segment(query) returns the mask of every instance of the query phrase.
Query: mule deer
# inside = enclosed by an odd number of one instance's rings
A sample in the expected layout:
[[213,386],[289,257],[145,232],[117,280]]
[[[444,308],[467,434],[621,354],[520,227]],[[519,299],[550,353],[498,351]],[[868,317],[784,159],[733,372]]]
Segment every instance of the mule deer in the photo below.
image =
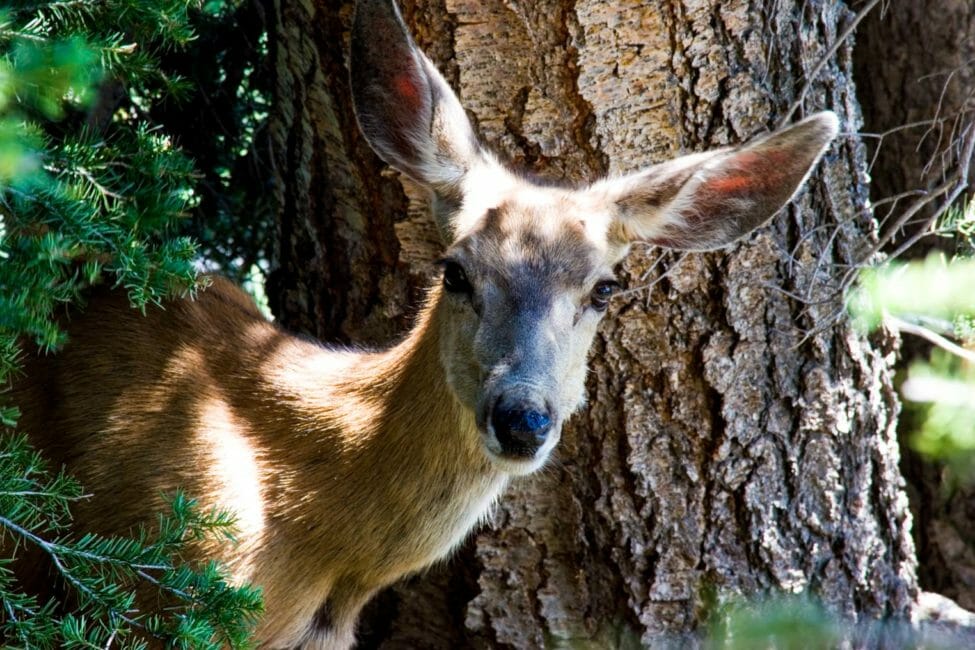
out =
[[63,463],[96,496],[76,509],[80,524],[103,533],[123,533],[143,519],[150,501],[180,486],[208,506],[228,507],[238,515],[239,541],[234,547],[199,547],[195,552],[220,558],[237,579],[263,587],[267,610],[256,636],[262,647],[346,648],[352,644],[358,612],[375,591],[446,556],[466,536],[500,495],[510,477],[535,471],[547,461],[566,420],[583,403],[587,351],[617,284],[612,270],[635,240],[683,250],[706,250],[727,245],[767,221],[796,191],[838,130],[833,113],[819,114],[741,147],[688,155],[634,174],[572,189],[537,184],[508,169],[481,146],[457,98],[430,61],[416,48],[392,0],[359,0],[350,45],[352,89],[360,127],[379,157],[431,190],[433,215],[446,245],[442,276],[403,342],[384,352],[337,351],[286,333],[264,319],[242,291],[219,279],[194,301],[176,301],[143,316],[128,308],[124,297],[103,290],[69,323],[70,345],[56,357],[34,359],[13,397],[24,408],[23,425],[56,462]]

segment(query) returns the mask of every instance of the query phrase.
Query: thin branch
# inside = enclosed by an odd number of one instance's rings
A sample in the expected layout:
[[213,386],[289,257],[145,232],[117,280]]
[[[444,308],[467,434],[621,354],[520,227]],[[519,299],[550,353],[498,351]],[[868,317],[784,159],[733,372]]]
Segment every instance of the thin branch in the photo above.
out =
[[[689,253],[683,252],[678,257],[666,270],[652,281],[645,284],[641,284],[618,293],[617,296],[622,297],[626,297],[646,291],[650,290],[658,283],[669,276],[679,267]],[[640,281],[644,281],[662,262],[667,253],[661,253],[648,269],[641,275]]]
[[824,298],[818,299],[812,299],[809,295],[803,296],[788,290],[781,286],[766,282],[761,285],[764,289],[778,293],[807,306],[816,306],[830,303],[835,300],[835,295],[830,295]]
[[[933,225],[937,220],[969,187],[969,172],[975,153],[975,124],[970,124],[964,147],[959,159],[955,170],[944,183],[931,193],[933,198],[941,194],[945,195],[945,199],[933,215],[925,220],[928,226]],[[912,206],[896,223],[895,228],[899,228],[908,222],[913,215],[932,201],[925,198],[915,202],[917,206]],[[896,258],[911,246],[926,233],[927,227],[918,230],[917,234],[904,241],[890,256]],[[894,231],[890,231],[879,243],[887,244],[893,237]]]
[[[969,187],[969,170],[975,157],[975,124],[969,124],[965,136],[965,141],[954,170],[942,183],[913,202],[888,226],[884,223],[886,232],[880,235],[875,243],[860,258],[859,262],[851,266],[840,283],[839,290],[845,292],[855,281],[857,272],[886,247],[903,227],[912,221],[919,212],[939,199],[943,199],[937,210],[929,217],[919,220],[926,227],[919,228],[917,232],[899,245],[887,258],[896,258],[922,238],[929,234],[929,228]],[[889,216],[882,221],[888,221]]]
[[884,319],[885,324],[898,331],[910,333],[923,338],[952,354],[957,356],[970,362],[975,363],[975,352],[960,346],[938,333],[928,328],[889,314],[885,314]]
[[0,516],[0,524],[34,543],[47,553],[53,557],[62,555],[79,558],[110,565],[120,565],[130,567],[134,570],[172,570],[171,566],[163,564],[139,564],[126,561],[121,559],[69,548],[54,542],[49,542],[27,529],[17,524],[8,518]]

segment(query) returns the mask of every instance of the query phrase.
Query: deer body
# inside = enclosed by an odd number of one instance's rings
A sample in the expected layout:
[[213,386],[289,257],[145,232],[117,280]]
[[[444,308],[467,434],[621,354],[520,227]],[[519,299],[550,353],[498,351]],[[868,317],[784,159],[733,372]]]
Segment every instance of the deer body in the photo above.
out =
[[442,286],[433,289],[413,329],[401,343],[382,353],[334,350],[286,333],[266,321],[242,292],[219,278],[194,301],[176,301],[143,316],[128,308],[124,297],[102,290],[68,328],[71,344],[55,357],[33,359],[12,398],[24,411],[22,426],[55,463],[63,463],[95,497],[78,508],[75,519],[87,530],[121,534],[144,520],[161,495],[182,488],[206,507],[230,509],[238,515],[239,544],[197,548],[200,557],[218,557],[236,578],[263,587],[267,613],[256,634],[263,647],[348,648],[359,611],[374,591],[445,556],[483,518],[512,476],[533,472],[547,462],[564,423],[583,403],[587,353],[614,288],[613,269],[636,239],[687,251],[722,247],[766,222],[796,191],[838,130],[835,115],[823,113],[741,147],[688,155],[628,176],[574,189],[538,185],[508,170],[480,145],[455,94],[410,38],[391,0],[359,0],[354,21],[350,64],[354,103],[363,133],[381,158],[427,187],[445,248]]
[[329,636],[341,646],[349,644],[357,612],[374,591],[441,558],[466,535],[503,489],[508,476],[492,465],[479,445],[472,413],[461,406],[445,382],[440,361],[437,295],[433,296],[409,337],[388,352],[369,354],[336,351],[285,333],[266,321],[241,290],[219,279],[195,301],[174,302],[141,316],[120,293],[99,295],[69,329],[73,344],[57,357],[36,360],[14,397],[24,410],[23,427],[56,463],[66,463],[81,482],[110,497],[81,501],[75,518],[103,533],[123,533],[163,505],[162,494],[178,486],[201,498],[203,507],[233,508],[238,517],[238,543],[198,547],[199,556],[221,558],[238,582],[249,581],[264,587],[267,611],[259,639],[270,647],[294,647]]

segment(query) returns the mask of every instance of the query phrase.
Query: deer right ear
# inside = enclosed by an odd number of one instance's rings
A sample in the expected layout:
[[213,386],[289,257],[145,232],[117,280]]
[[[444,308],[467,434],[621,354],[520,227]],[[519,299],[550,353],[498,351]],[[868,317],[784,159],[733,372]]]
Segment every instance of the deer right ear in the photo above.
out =
[[478,141],[458,98],[431,62],[415,45],[393,0],[359,0],[356,4],[351,41],[350,69],[354,108],[362,131],[370,145],[385,162],[442,196],[456,194],[461,180],[480,155]]
[[665,247],[694,251],[710,250],[728,245],[766,222],[794,196],[838,132],[838,118],[831,112],[822,112],[781,130],[738,147],[687,155],[623,178],[601,181],[591,189],[613,216],[609,237],[620,245],[639,240]]

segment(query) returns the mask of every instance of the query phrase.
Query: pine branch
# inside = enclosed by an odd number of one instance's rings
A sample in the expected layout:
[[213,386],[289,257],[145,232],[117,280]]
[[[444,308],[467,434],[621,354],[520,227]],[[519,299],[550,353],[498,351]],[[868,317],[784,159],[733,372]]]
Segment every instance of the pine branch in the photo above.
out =
[[[76,304],[87,287],[107,282],[126,288],[134,308],[194,291],[199,282],[194,269],[197,245],[176,232],[199,200],[194,188],[199,179],[191,162],[149,118],[157,105],[188,91],[185,79],[160,65],[160,55],[191,43],[195,37],[188,0],[68,0],[24,3],[0,11],[0,97],[8,99],[0,105],[0,333],[0,427],[13,428],[19,415],[15,405],[4,402],[3,392],[19,371],[24,340],[41,350],[55,350],[66,341],[57,319],[66,304]],[[0,438],[0,533],[10,554],[32,550],[48,558],[77,603],[39,602],[19,585],[8,560],[0,559],[0,640],[30,648],[144,647],[146,638],[160,638],[175,647],[245,647],[261,606],[260,591],[230,585],[217,565],[188,566],[181,562],[188,545],[211,536],[232,538],[232,517],[225,513],[200,514],[192,500],[177,493],[169,516],[161,516],[153,530],[141,530],[129,537],[71,536],[71,505],[85,497],[79,485],[63,474],[51,474],[23,435]],[[96,133],[83,128],[84,116],[107,79],[127,90],[123,103]],[[157,611],[136,610],[136,592],[148,588],[164,598],[165,608]]]

